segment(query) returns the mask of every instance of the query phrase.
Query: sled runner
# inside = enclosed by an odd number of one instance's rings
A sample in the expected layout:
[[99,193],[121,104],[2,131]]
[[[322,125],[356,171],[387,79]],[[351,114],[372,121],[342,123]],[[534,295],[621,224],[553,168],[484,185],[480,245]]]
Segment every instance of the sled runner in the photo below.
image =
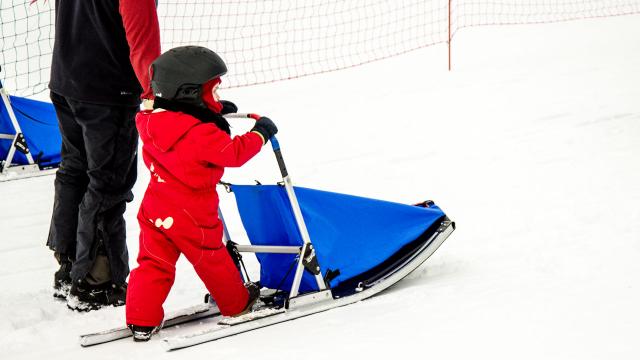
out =
[[255,253],[260,266],[261,299],[252,312],[235,318],[227,318],[220,315],[208,322],[208,328],[185,336],[164,338],[163,342],[168,350],[174,350],[233,335],[347,305],[370,297],[396,283],[413,271],[432,255],[454,230],[455,225],[440,208],[429,200],[416,205],[408,205],[293,186],[284,162],[278,141],[274,136],[271,142],[283,179],[282,183],[275,185],[243,185],[223,184],[228,191],[234,194],[241,220],[251,245],[236,244],[231,240],[221,213],[227,247],[247,280],[248,276],[242,262],[242,253]]

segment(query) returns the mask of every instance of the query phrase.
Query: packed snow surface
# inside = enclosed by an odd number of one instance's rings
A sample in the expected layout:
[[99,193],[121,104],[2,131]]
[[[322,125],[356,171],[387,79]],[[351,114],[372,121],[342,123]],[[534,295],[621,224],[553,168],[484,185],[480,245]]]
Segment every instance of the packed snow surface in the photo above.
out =
[[[80,348],[77,335],[123,324],[124,308],[110,308],[88,313],[74,313],[52,297],[52,276],[58,265],[45,245],[53,199],[53,175],[0,183],[0,359],[399,359],[640,359],[638,336],[640,320],[640,40],[640,15],[543,25],[482,27],[459,30],[453,42],[453,71],[447,72],[446,46],[441,45],[353,69],[295,80],[223,92],[223,97],[235,101],[243,111],[257,112],[272,118],[280,128],[279,141],[294,183],[303,186],[406,203],[432,199],[459,225],[456,231],[426,263],[398,284],[369,300],[308,317],[171,353],[161,347],[160,337],[203,329],[204,324],[170,330],[146,343],[134,343],[129,339],[89,348]],[[165,306],[168,312],[201,302],[205,291],[188,262],[180,260],[174,287]],[[269,146],[242,169],[228,170],[225,180],[239,183],[277,182],[279,173]],[[127,207],[128,237],[132,269],[138,251],[136,213],[149,173],[141,166],[135,201]],[[220,189],[234,240],[244,242],[232,199]],[[234,120],[234,132],[249,130],[250,121]],[[249,268],[255,275],[258,265],[251,261]]]

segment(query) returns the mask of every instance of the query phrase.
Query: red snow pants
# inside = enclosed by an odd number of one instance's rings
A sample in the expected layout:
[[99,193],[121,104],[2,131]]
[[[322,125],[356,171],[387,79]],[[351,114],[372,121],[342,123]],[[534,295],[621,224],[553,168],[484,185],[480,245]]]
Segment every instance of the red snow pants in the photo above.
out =
[[126,323],[142,326],[159,326],[164,318],[163,304],[174,282],[175,276],[175,265],[181,253],[187,258],[217,304],[223,315],[233,315],[242,311],[247,304],[248,294],[236,267],[222,242],[222,223],[217,217],[217,210],[209,212],[214,218],[208,218],[208,224],[203,225],[197,220],[201,214],[195,214],[194,206],[161,206],[167,202],[156,198],[152,192],[147,191],[138,215],[140,227],[139,254],[137,259],[139,266],[131,272],[128,286],[126,304]]

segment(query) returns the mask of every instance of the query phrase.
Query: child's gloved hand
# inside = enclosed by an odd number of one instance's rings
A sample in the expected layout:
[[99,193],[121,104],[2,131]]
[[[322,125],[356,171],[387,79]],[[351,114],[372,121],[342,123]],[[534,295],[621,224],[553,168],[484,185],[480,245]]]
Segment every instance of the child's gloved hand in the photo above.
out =
[[238,108],[233,102],[225,100],[218,101],[222,104],[222,108],[221,113],[223,115],[233,113],[237,113],[238,109]]
[[277,134],[278,130],[276,126],[270,118],[264,117],[260,117],[259,119],[251,130],[252,132],[256,132],[261,136],[263,140],[263,144],[266,144],[269,139],[274,135]]

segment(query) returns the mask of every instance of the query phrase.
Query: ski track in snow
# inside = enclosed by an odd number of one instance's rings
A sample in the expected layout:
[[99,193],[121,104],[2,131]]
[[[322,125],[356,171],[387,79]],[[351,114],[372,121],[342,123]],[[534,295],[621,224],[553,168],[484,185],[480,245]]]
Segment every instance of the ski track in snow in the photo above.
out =
[[[282,150],[295,185],[407,203],[433,199],[459,225],[456,231],[424,265],[384,293],[353,305],[176,352],[165,353],[157,336],[147,345],[125,340],[86,349],[77,344],[80,333],[115,327],[124,321],[124,308],[110,308],[84,314],[67,311],[65,304],[52,298],[51,285],[56,263],[45,245],[53,196],[53,176],[0,183],[0,289],[0,359],[187,359],[207,357],[243,359],[344,358],[362,357],[379,359],[424,356],[440,359],[484,358],[499,359],[640,359],[637,342],[640,298],[640,78],[640,15],[544,25],[481,27],[459,31],[453,43],[453,73],[446,72],[446,48],[438,46],[361,67],[318,76],[243,89],[228,90],[223,94],[244,109],[268,115],[279,125]],[[179,260],[176,282],[164,309],[170,311],[202,301],[205,290],[186,261]],[[278,172],[269,147],[241,169],[229,169],[224,180],[242,183],[278,181]],[[149,176],[140,164],[140,177],[126,215],[132,269],[136,263],[138,230],[135,215]],[[223,193],[222,206],[236,241],[244,236],[229,197]],[[166,331],[164,337],[203,329],[214,324],[207,320]],[[246,131],[252,123],[238,120],[233,131]],[[256,262],[249,262],[249,271],[258,272]]]

